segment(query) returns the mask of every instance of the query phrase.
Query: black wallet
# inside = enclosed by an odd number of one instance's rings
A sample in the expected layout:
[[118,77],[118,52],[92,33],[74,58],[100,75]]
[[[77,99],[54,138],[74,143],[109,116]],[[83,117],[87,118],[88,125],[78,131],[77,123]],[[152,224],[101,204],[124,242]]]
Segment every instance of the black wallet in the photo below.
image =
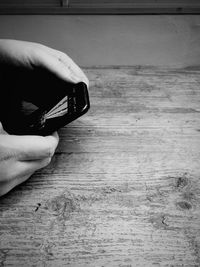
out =
[[56,96],[55,101],[49,106],[45,108],[40,108],[28,115],[23,119],[23,123],[20,123],[17,134],[23,134],[40,135],[44,136],[48,135],[69,123],[86,113],[90,107],[89,96],[86,84],[82,82],[76,84],[71,86],[66,92],[66,95],[60,97]]

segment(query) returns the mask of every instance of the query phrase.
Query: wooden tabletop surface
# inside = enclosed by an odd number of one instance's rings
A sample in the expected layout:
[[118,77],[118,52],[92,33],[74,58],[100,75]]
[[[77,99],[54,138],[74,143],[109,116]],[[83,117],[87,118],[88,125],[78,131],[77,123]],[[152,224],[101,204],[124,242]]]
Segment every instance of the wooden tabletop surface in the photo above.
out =
[[116,67],[110,68],[96,67],[85,69],[91,82],[90,94],[91,108],[87,114],[60,130],[60,144],[50,165],[33,175],[29,180],[0,199],[0,266],[26,267],[31,266],[60,267],[64,266],[85,267],[175,266],[200,266],[200,70],[194,68],[181,70],[132,67]]

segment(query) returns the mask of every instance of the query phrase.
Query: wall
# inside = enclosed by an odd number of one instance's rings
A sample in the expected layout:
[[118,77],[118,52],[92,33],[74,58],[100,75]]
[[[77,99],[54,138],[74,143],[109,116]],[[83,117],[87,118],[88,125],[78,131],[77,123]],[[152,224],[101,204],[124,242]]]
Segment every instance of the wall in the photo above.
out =
[[113,16],[75,15],[69,16],[65,15],[39,16],[30,16],[14,15],[12,16],[0,16],[0,38],[13,38],[40,42],[55,48],[65,51],[81,66],[102,65],[150,65],[159,66],[182,67],[200,65],[200,16],[196,15],[182,15],[130,16]]

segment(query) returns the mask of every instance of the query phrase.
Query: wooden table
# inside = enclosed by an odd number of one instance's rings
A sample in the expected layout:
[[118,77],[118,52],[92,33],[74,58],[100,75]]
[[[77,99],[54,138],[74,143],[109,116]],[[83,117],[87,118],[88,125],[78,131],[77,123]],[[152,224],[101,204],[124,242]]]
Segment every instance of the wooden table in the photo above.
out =
[[132,67],[121,67],[105,68],[88,68],[85,70],[91,81],[90,97],[91,101],[91,109],[88,114],[60,130],[61,140],[55,156],[50,166],[36,173],[31,179],[0,199],[0,266],[36,266],[58,267],[62,266],[83,267],[118,266],[122,267],[139,266],[200,266],[200,70],[191,68],[181,70]]

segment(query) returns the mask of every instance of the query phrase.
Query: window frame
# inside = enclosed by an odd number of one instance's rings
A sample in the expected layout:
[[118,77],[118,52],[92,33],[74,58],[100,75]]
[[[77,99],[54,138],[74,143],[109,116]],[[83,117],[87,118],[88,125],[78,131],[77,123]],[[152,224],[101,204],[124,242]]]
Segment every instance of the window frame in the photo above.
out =
[[200,14],[200,3],[195,5],[191,6],[186,5],[187,1],[183,0],[183,4],[180,5],[176,4],[172,4],[169,0],[169,3],[162,4],[156,3],[152,0],[151,6],[143,6],[139,4],[122,4],[120,8],[119,5],[110,4],[92,4],[94,5],[80,4],[74,5],[70,8],[70,0],[60,0],[60,6],[58,7],[27,7],[0,7],[0,15],[20,14],[35,15],[43,15],[41,14],[52,15],[63,14],[76,15],[81,14],[86,15],[90,14],[99,15],[106,15],[104,14],[112,15],[116,15],[123,14],[121,15],[146,14]]

